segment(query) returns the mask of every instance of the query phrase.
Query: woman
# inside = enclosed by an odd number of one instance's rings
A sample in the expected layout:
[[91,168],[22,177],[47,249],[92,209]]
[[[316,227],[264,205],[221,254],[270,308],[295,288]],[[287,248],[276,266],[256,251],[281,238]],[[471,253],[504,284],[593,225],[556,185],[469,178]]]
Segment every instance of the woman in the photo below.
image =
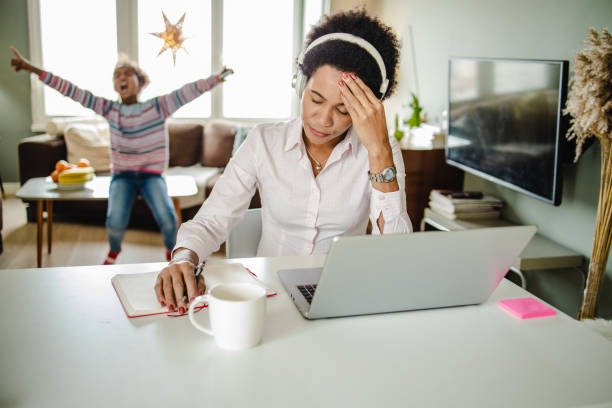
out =
[[391,95],[396,85],[395,79],[399,55],[399,44],[391,29],[360,9],[328,16],[312,29],[306,41],[306,49],[298,59],[297,91],[301,99],[301,117],[284,123],[259,125],[254,128],[229,163],[210,196],[193,219],[180,227],[172,261],[159,274],[155,289],[158,300],[171,311],[185,312],[188,303],[185,292],[190,300],[205,290],[204,278],[194,279],[194,266],[218,249],[244,214],[257,188],[262,200],[262,235],[258,250],[258,256],[302,255],[327,252],[334,236],[365,234],[369,218],[373,227],[373,234],[411,232],[411,224],[406,211],[404,187],[405,174],[400,148],[393,138],[389,138],[382,100]]

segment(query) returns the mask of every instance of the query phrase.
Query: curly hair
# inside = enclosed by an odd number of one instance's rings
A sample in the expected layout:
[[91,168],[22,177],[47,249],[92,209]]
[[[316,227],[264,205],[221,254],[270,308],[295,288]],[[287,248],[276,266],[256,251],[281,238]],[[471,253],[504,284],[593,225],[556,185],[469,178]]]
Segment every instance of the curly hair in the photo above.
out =
[[[339,32],[348,33],[362,38],[374,46],[380,54],[384,62],[389,85],[384,99],[392,95],[397,85],[396,75],[398,66],[400,44],[395,34],[390,27],[381,22],[378,18],[369,16],[364,9],[354,9],[347,11],[339,12],[328,16],[324,16],[320,22],[311,29],[305,42],[304,49],[318,38],[326,34]],[[382,80],[381,74],[378,64],[366,50],[355,44],[339,40],[332,40],[314,47],[304,57],[303,63],[297,67],[308,80],[322,65],[330,65],[341,71],[353,72],[362,79],[379,99],[384,96],[379,91]]]
[[149,77],[136,62],[132,61],[127,54],[121,53],[119,56],[118,60],[113,71],[113,78],[115,73],[118,68],[126,66],[132,69],[137,77],[141,89],[147,86],[150,82]]

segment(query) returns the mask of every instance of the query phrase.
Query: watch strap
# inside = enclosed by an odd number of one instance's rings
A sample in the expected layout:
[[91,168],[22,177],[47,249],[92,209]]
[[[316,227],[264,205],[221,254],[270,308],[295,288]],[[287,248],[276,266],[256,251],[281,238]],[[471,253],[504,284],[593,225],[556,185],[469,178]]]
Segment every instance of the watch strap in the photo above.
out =
[[370,181],[377,182],[383,182],[383,177],[382,173],[373,174],[368,171],[368,173]]

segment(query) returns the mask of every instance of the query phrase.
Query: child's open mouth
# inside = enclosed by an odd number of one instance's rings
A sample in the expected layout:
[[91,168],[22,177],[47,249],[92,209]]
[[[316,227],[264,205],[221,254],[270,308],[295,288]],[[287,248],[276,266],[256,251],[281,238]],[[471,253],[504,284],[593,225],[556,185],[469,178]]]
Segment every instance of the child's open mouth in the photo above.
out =
[[123,91],[127,90],[128,86],[127,84],[121,84],[120,86],[120,90]]

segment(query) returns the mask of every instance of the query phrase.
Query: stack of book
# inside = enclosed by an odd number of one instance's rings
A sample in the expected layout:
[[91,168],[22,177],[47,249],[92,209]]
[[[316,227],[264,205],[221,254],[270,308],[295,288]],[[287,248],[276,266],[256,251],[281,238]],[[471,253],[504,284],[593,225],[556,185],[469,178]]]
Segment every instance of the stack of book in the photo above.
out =
[[432,210],[441,215],[450,219],[493,219],[499,217],[503,206],[503,201],[496,197],[483,194],[479,192],[473,192],[449,190],[432,190],[430,194],[429,206]]

